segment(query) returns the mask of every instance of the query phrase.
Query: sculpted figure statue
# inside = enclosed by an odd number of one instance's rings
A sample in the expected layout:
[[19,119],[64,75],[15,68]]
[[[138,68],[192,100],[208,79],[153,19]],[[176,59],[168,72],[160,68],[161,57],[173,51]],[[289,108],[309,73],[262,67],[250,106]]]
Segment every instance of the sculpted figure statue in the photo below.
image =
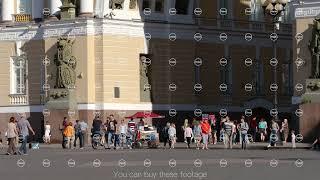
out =
[[314,21],[312,33],[312,37],[309,43],[309,47],[308,45],[312,58],[312,62],[311,73],[312,71],[311,77],[317,79],[319,79],[320,77],[320,19],[315,19]]
[[75,72],[76,66],[76,59],[72,54],[72,48],[74,41],[71,40],[67,38],[62,37],[58,39],[57,46],[58,51],[54,59],[55,64],[57,67],[56,85],[54,86],[57,88],[70,88],[75,86],[76,76],[76,70]]

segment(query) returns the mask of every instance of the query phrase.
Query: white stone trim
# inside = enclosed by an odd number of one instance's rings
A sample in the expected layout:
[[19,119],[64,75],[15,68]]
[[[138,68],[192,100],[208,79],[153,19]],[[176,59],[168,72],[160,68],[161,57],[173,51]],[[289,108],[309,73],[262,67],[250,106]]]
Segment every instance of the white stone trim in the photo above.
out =
[[313,7],[297,8],[296,7],[295,12],[294,14],[295,18],[311,17],[314,17],[319,16],[320,12],[320,8],[319,6],[317,7]]

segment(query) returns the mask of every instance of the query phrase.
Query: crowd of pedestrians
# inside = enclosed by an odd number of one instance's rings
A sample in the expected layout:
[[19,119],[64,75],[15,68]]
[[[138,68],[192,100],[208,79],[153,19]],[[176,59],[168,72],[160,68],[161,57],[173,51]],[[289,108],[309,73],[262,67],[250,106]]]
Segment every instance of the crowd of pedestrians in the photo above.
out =
[[[269,142],[267,147],[276,146],[282,140],[283,144],[287,143],[289,139],[289,127],[288,120],[284,119],[281,123],[276,122],[275,120],[271,120],[269,127],[265,119],[263,117],[258,121],[256,117],[249,120],[246,120],[245,116],[241,116],[239,121],[235,120],[231,120],[229,116],[227,116],[218,121],[214,115],[211,115],[210,118],[207,118],[199,120],[193,119],[192,122],[187,119],[184,121],[184,125],[182,126],[182,130],[184,134],[184,140],[187,144],[187,148],[191,148],[191,143],[194,142],[196,149],[208,149],[208,144],[215,144],[218,142],[222,142],[226,148],[232,149],[234,144],[240,144],[242,149],[246,149],[249,143],[262,142]],[[174,148],[174,144],[176,141],[176,133],[175,124],[171,123],[172,124],[168,123],[163,129],[161,133],[165,148],[168,142],[170,148]],[[292,143],[292,147],[296,149],[295,140],[295,133],[292,129],[290,139]]]

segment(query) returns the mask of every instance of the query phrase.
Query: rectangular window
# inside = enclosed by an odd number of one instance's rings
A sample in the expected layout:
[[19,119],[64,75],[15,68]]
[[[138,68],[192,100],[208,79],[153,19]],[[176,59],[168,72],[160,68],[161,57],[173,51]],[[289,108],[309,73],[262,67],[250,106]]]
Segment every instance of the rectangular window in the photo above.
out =
[[120,87],[114,87],[114,98],[120,98]]
[[189,1],[191,0],[176,0],[175,7],[176,11],[177,9],[177,14],[187,15],[188,13]]
[[164,10],[164,0],[156,0],[155,3],[155,12],[163,12]]
[[109,9],[123,9],[124,7],[124,1],[126,0],[110,0],[109,3]]
[[13,56],[15,57],[11,57],[11,94],[25,94],[26,92],[26,65],[27,61],[25,57],[23,56]]

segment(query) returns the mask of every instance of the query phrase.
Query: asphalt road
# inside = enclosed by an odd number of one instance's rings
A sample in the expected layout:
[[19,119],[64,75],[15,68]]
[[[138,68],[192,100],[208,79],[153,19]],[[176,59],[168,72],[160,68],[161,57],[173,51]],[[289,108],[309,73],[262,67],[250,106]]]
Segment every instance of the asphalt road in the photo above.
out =
[[68,180],[119,179],[206,179],[231,180],[235,179],[239,180],[243,179],[252,180],[256,179],[261,180],[290,180],[320,179],[320,152],[301,149],[292,150],[288,149],[258,150],[244,150],[236,149],[232,150],[216,149],[205,150],[185,149],[161,149],[109,150],[93,150],[87,147],[85,150],[65,150],[58,148],[44,148],[37,150],[30,150],[28,156],[8,156],[4,155],[5,149],[0,150],[0,179],[3,180]]

